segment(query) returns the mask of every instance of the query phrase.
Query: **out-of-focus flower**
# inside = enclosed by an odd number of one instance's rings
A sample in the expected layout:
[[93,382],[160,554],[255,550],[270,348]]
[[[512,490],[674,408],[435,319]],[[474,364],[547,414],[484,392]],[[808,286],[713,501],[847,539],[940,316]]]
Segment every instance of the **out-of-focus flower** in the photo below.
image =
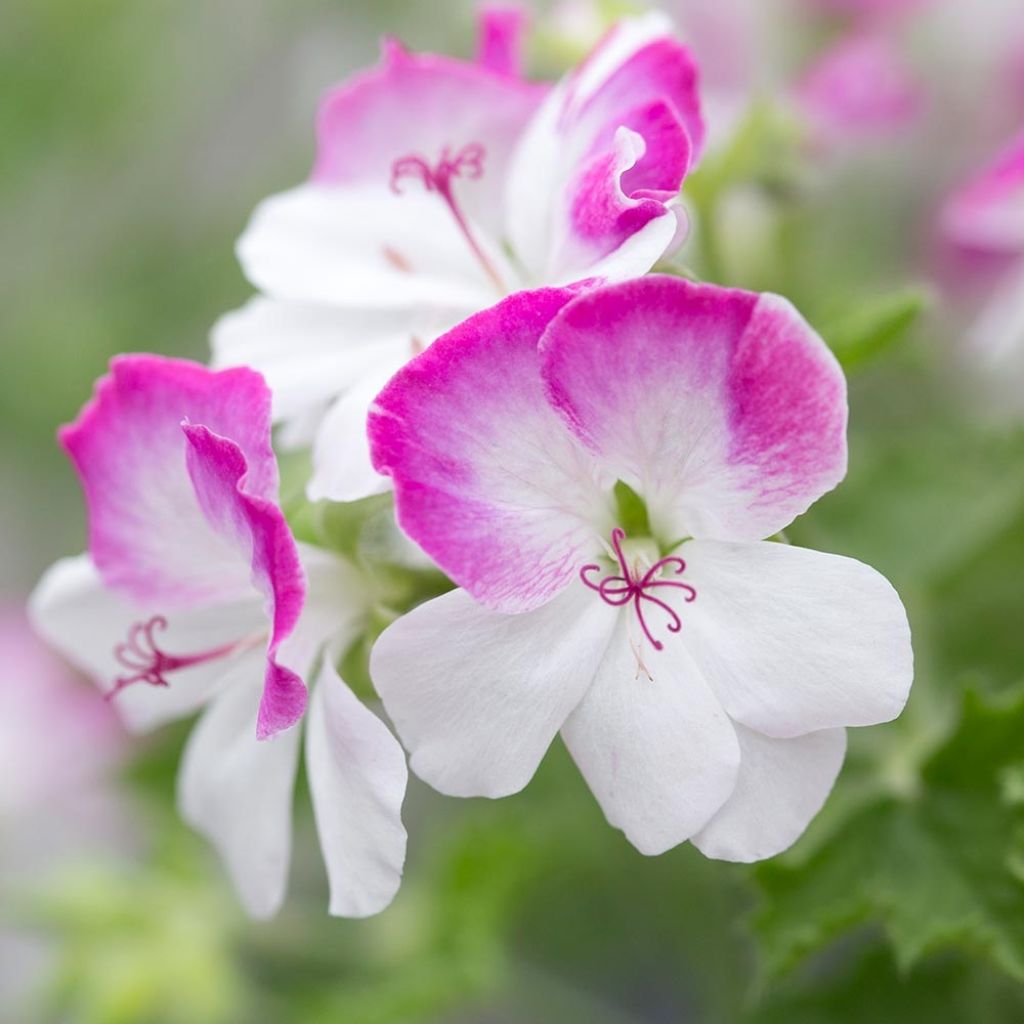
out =
[[34,987],[40,984],[56,952],[50,943],[25,928],[14,905],[18,898],[46,887],[70,860],[121,852],[130,839],[112,776],[126,753],[125,735],[112,711],[36,638],[20,608],[0,608],[0,691],[5,709],[0,721],[0,908],[0,1016],[13,1020]]
[[794,87],[797,103],[809,121],[817,141],[830,145],[856,144],[865,137],[897,132],[916,120],[924,108],[924,95],[917,79],[910,71],[904,57],[895,41],[884,32],[872,31],[847,36],[819,57]]
[[291,439],[315,439],[310,497],[350,500],[386,489],[387,483],[370,467],[365,438],[366,413],[372,397],[392,374],[446,328],[518,288],[601,279],[616,280],[644,273],[683,237],[685,223],[678,197],[681,182],[702,148],[703,132],[693,60],[659,15],[619,23],[580,66],[552,89],[521,80],[514,57],[521,21],[487,10],[480,64],[409,53],[394,42],[386,42],[382,64],[329,92],[319,113],[317,157],[310,182],[261,204],[239,243],[239,261],[262,295],[221,321],[212,336],[216,363],[249,364],[264,372],[274,392],[275,417],[288,423]]
[[322,659],[306,732],[307,765],[321,843],[330,876],[332,912],[356,917],[382,910],[398,888],[406,843],[399,812],[407,779],[403,754],[389,731],[338,679],[323,648],[348,640],[359,616],[358,582],[338,559],[312,548],[300,552],[276,503],[277,469],[270,443],[270,393],[259,375],[243,368],[215,373],[195,364],[149,356],[118,357],[77,422],[61,434],[81,476],[90,512],[90,554],[60,561],[45,575],[30,602],[35,626],[50,642],[109,691],[128,725],[143,730],[207,707],[190,738],[179,778],[179,801],[184,817],[218,848],[249,912],[270,916],[284,899],[290,850],[292,793],[301,731],[292,727],[305,706],[304,676]]
[[957,248],[965,277],[982,296],[965,336],[965,351],[969,356],[971,369],[982,374],[986,391],[999,407],[1018,414],[1024,411],[1024,400],[1021,395],[1024,378],[1024,135],[1020,135],[989,164],[952,192],[940,212],[940,224],[945,240]]
[[371,412],[370,433],[375,466],[393,477],[399,523],[463,589],[426,603],[385,629],[371,655],[371,673],[418,774],[444,793],[503,796],[523,787],[559,731],[607,816],[644,853],[658,853],[689,838],[709,856],[741,860],[766,857],[792,844],[825,799],[843,760],[846,725],[869,725],[899,714],[913,675],[908,625],[898,597],[883,576],[851,559],[765,542],[840,480],[846,471],[845,382],[833,356],[786,300],[652,276],[583,294],[552,290],[520,294],[466,321],[403,369],[380,394]]

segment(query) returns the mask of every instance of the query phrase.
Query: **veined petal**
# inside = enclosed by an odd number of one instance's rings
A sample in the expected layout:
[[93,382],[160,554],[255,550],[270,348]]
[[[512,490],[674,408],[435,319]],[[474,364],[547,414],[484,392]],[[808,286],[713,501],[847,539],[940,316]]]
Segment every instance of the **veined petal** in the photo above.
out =
[[[127,640],[133,627],[158,615],[166,617],[166,629],[159,634],[161,647],[171,654],[189,655],[233,644],[265,629],[265,619],[258,596],[252,590],[238,603],[177,609],[169,614],[159,606],[134,604],[107,587],[87,554],[60,560],[45,573],[29,600],[29,611],[34,630],[105,692],[112,691],[118,678],[129,674],[116,657],[116,648]],[[192,713],[223,688],[238,657],[210,659],[175,671],[168,687],[154,687],[142,683],[122,689],[113,701],[117,712],[131,730],[143,732]],[[258,664],[253,673],[260,676]]]
[[325,304],[290,302],[258,297],[223,317],[215,324],[211,339],[215,367],[248,365],[262,374],[271,390],[274,420],[291,420],[326,404],[382,365],[398,366],[413,355],[413,338],[429,340],[451,325],[447,320],[436,323],[413,311],[342,308]]
[[330,914],[348,917],[365,917],[379,912],[389,904],[400,886],[406,846],[406,833],[401,820],[401,807],[406,790],[407,774],[404,752],[384,724],[353,695],[325,658],[311,701],[306,740],[306,764],[317,829],[330,883]]
[[698,832],[726,802],[735,787],[741,753],[732,724],[682,645],[676,642],[657,652],[644,652],[645,666],[639,664],[634,646],[644,641],[628,637],[630,616],[622,612],[593,684],[561,730],[563,739],[607,817],[642,854],[655,855],[672,848]]
[[[322,102],[317,121],[318,146],[313,181],[329,185],[388,185],[395,160],[414,154],[434,164],[446,148],[453,153],[472,143],[484,148],[484,174],[477,180],[456,182],[456,194],[461,207],[493,234],[499,225],[501,189],[511,152],[521,131],[546,92],[546,86],[525,82],[501,69],[430,54],[412,54],[392,40],[385,41],[381,65],[353,77],[328,93]],[[507,28],[498,34],[508,54],[512,35]]]
[[306,689],[301,677],[275,660],[278,647],[293,631],[303,606],[305,582],[298,551],[284,516],[277,504],[246,492],[247,463],[243,452],[233,441],[217,435],[204,425],[184,424],[182,428],[187,442],[186,463],[199,505],[207,521],[238,550],[241,563],[249,565],[252,585],[263,594],[267,616],[272,622],[268,646],[264,693],[259,709],[257,734],[261,740],[296,723],[306,708]]
[[[248,279],[268,296],[292,302],[343,306],[361,310],[405,310],[407,315],[419,308],[474,311],[499,297],[494,285],[471,250],[443,200],[410,182],[403,194],[394,194],[386,180],[379,184],[355,184],[342,187],[313,182],[262,201],[237,244],[238,258]],[[506,281],[516,280],[507,260],[490,234],[477,230],[473,235]]]
[[457,590],[423,604],[388,627],[375,644],[371,657],[371,675],[388,713],[410,755],[410,768],[436,789],[449,795],[501,797],[518,791],[530,780],[556,733],[591,684],[618,615],[578,584],[539,609],[514,616],[494,612],[475,603],[465,591]]
[[656,275],[586,293],[564,308],[551,322],[541,342],[542,368],[551,402],[572,430],[602,461],[610,474],[629,483],[647,501],[653,529],[665,540],[690,536],[756,540],[776,533],[844,477],[846,466],[846,397],[844,376],[826,346],[786,300]]
[[186,417],[234,440],[245,460],[244,490],[265,500],[277,495],[277,469],[270,443],[270,393],[259,374],[240,368],[214,373],[197,364],[154,356],[121,356],[112,361],[110,374],[98,381],[93,399],[83,409],[75,423],[61,430],[60,437],[80,476],[89,511],[89,543],[91,555],[106,583],[139,602],[159,603],[164,610],[202,603],[239,600],[248,588],[248,571],[231,546],[206,520],[197,503],[185,467],[185,444],[179,426]]
[[183,818],[214,845],[224,862],[246,910],[255,918],[269,918],[279,909],[286,890],[291,844],[292,795],[298,761],[299,729],[290,730],[266,743],[256,740],[262,658],[254,651],[237,665],[228,684],[197,723],[185,748],[178,779],[178,805]]
[[845,729],[830,729],[788,739],[769,738],[737,724],[735,728],[740,747],[741,762],[735,790],[724,805],[701,831],[692,837],[693,844],[707,856],[716,859],[749,863],[771,857],[787,849],[801,836],[828,796],[842,766],[846,748]]
[[[589,454],[580,448],[547,403],[539,372],[537,341],[553,314],[573,296],[569,289],[519,293],[460,324],[400,371],[379,395],[370,412],[369,435],[374,467],[394,480],[398,523],[446,573],[488,607],[505,612],[525,611],[545,603],[574,577],[581,559],[598,546],[591,523],[606,501]],[[603,482],[605,494],[615,479]]]
[[853,559],[770,542],[740,544],[698,540],[686,543],[676,552],[686,561],[686,580],[696,588],[698,598],[684,610],[682,638],[702,673],[731,717],[764,735],[785,738],[836,727],[873,725],[896,718],[906,702],[913,675],[913,659],[906,613],[896,592],[880,573]]
[[[584,63],[551,93],[524,133],[513,159],[506,195],[508,234],[532,281],[558,283],[598,276],[594,268],[652,220],[676,216],[665,204],[677,198],[682,181],[702,146],[704,130],[697,97],[695,64],[687,48],[671,38],[669,22],[657,14],[618,23]],[[645,273],[665,252],[633,247],[629,252],[631,263],[621,271],[622,278]],[[678,220],[666,236],[666,245],[681,239],[685,221]]]

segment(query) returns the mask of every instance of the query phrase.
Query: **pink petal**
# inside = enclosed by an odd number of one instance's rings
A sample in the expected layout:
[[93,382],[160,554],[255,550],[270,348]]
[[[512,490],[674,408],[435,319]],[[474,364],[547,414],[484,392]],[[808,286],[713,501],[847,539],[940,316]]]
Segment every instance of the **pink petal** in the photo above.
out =
[[997,255],[1015,255],[1024,253],[1024,134],[1021,134],[989,165],[960,187],[949,197],[942,211],[942,227],[947,237],[957,245],[976,252]]
[[80,475],[88,507],[90,552],[106,584],[137,601],[179,607],[210,600],[235,598],[248,589],[247,577],[232,548],[212,530],[199,508],[185,468],[185,448],[179,424],[187,417],[233,439],[245,457],[245,491],[268,500],[277,493],[277,472],[270,441],[270,393],[259,374],[242,368],[213,373],[197,364],[147,355],[117,357],[111,364],[111,373],[98,382],[93,399],[86,404],[75,423],[62,429],[59,437]]
[[[508,229],[513,246],[535,281],[567,282],[594,276],[593,268],[656,218],[672,215],[684,177],[702,147],[705,132],[697,95],[697,70],[689,50],[669,35],[670,25],[661,16],[651,15],[619,23],[598,45],[585,62],[551,94],[524,135],[510,171]],[[664,251],[664,247],[651,256],[645,247],[638,251],[639,262],[622,269],[626,276],[644,273]],[[667,243],[682,235],[674,229],[665,236]]]
[[521,77],[523,62],[523,37],[529,21],[527,12],[517,4],[487,3],[480,7],[478,17],[477,63],[496,73],[516,78]]
[[665,540],[697,535],[730,539],[760,539],[776,533],[844,477],[846,465],[846,384],[834,356],[784,299],[653,275],[583,294],[552,321],[541,343],[542,368],[551,402],[575,434],[597,455],[610,475],[628,482],[647,500],[654,530]]
[[895,132],[914,121],[922,111],[924,103],[923,91],[893,40],[882,33],[871,32],[845,38],[823,54],[805,75],[797,87],[797,99],[811,121],[818,136],[825,142],[842,142],[850,137]]
[[453,153],[474,142],[484,147],[484,177],[474,181],[460,180],[454,185],[460,204],[472,220],[493,227],[499,216],[501,190],[507,164],[520,132],[544,95],[547,87],[525,82],[482,65],[429,54],[411,54],[393,40],[386,41],[380,66],[357,75],[328,92],[318,114],[318,148],[312,179],[319,184],[376,184],[387,187],[395,160],[415,154],[434,164],[446,147]]
[[221,535],[231,540],[250,567],[252,583],[264,596],[268,618],[272,621],[262,699],[257,718],[257,739],[264,739],[294,724],[303,714],[306,704],[306,687],[298,675],[276,661],[277,648],[292,633],[301,612],[305,593],[304,576],[295,542],[278,506],[265,498],[249,494],[245,489],[247,462],[239,445],[210,431],[206,426],[186,424],[182,427],[188,444],[186,455],[188,471],[203,514]]
[[397,517],[401,526],[446,572],[478,600],[496,610],[517,613],[543,604],[568,583],[594,539],[587,518],[600,505],[601,495],[586,456],[547,403],[539,371],[537,342],[552,316],[573,296],[568,289],[519,293],[448,332],[404,368],[385,387],[371,409],[368,426],[373,466],[394,479]]

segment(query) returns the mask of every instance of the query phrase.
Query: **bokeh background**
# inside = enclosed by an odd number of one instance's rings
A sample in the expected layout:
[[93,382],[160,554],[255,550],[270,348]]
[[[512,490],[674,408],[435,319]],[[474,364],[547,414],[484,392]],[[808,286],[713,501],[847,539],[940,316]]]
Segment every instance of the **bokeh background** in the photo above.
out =
[[[368,922],[331,920],[307,801],[298,797],[291,897],[274,922],[246,921],[213,854],[174,815],[174,772],[187,726],[129,741],[94,692],[33,642],[18,609],[45,566],[84,545],[84,516],[77,485],[54,441],[55,426],[73,417],[113,353],[136,349],[206,359],[210,324],[249,295],[232,247],[256,201],[303,179],[312,161],[315,100],[329,84],[375,59],[378,36],[393,33],[417,48],[472,53],[473,5],[445,0],[7,0],[0,18],[0,553],[0,1019],[15,1022],[539,1022],[735,1024],[1024,1020],[1024,704],[1024,437],[1012,407],[1024,377],[987,377],[963,340],[992,283],[957,266],[935,229],[943,197],[1024,124],[1024,76],[1013,86],[1014,3],[937,0],[867,26],[895,46],[914,86],[914,115],[827,122],[799,97],[802,75],[836,42],[867,29],[842,0],[668,2],[703,60],[716,145],[687,190],[695,227],[680,264],[711,281],[781,291],[802,309],[840,355],[852,378],[850,479],[794,526],[790,540],[868,560],[894,580],[910,609],[919,669],[912,702],[900,722],[853,736],[849,761],[828,807],[793,851],[760,869],[706,861],[689,846],[646,860],[609,827],[558,745],[524,794],[499,802],[445,800],[411,781],[407,881],[392,907]],[[584,49],[609,7],[564,2],[532,39],[532,69],[555,75]]]

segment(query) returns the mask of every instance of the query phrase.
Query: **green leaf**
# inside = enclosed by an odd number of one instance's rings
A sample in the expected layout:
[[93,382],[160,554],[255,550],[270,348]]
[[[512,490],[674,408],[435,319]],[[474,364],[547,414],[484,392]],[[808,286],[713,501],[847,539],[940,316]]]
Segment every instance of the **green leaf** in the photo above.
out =
[[907,287],[891,293],[860,298],[854,305],[825,321],[821,334],[846,370],[854,369],[903,340],[931,302],[930,292],[921,287]]
[[1019,764],[1024,733],[1024,691],[1011,700],[989,705],[973,694],[966,696],[958,726],[924,763],[916,792],[903,799],[883,795],[861,807],[801,864],[785,859],[760,866],[755,875],[763,897],[753,925],[761,944],[763,972],[772,977],[784,973],[804,957],[855,925],[880,922],[891,942],[898,965],[905,971],[929,953],[952,947],[983,957],[1015,979],[1024,980],[1024,889],[1020,868],[1024,853],[1024,811],[1005,786],[1006,773]]

